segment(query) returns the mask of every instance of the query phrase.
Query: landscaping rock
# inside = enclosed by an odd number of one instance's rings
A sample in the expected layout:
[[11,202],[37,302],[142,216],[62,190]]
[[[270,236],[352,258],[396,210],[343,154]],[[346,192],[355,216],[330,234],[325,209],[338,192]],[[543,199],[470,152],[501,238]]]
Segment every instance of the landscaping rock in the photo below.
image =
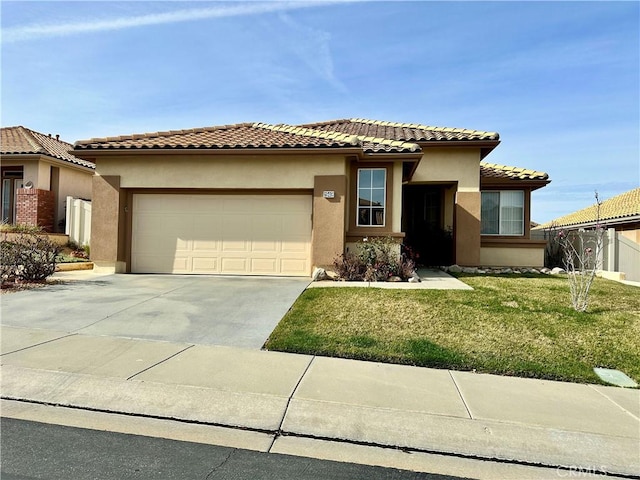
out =
[[312,276],[313,281],[320,281],[325,280],[327,279],[327,275],[325,269],[318,267],[314,269]]
[[555,267],[549,272],[553,275],[563,274],[567,272],[563,269],[559,267]]
[[512,269],[510,268],[505,268],[500,271],[500,273],[505,274],[509,274],[514,273]]
[[421,279],[419,277],[413,276],[408,279],[409,284],[410,283],[417,283],[421,282]]
[[478,273],[477,272],[477,268],[471,267],[463,267],[462,270],[463,273],[472,274]]
[[447,271],[450,273],[460,273],[464,270],[461,267],[456,264],[453,265],[448,267]]
[[540,270],[539,272],[543,274],[550,274],[551,272],[551,270],[549,268],[545,267],[541,269]]
[[339,280],[339,275],[335,272],[330,270],[325,272],[328,280],[336,281]]
[[398,276],[392,276],[387,279],[387,282],[401,282],[402,280],[402,278]]

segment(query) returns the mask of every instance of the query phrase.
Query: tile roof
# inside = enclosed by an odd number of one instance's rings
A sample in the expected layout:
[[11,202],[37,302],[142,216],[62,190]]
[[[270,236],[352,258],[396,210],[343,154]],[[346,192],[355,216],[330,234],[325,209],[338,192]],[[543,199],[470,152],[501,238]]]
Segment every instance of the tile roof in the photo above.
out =
[[95,164],[77,157],[68,152],[74,148],[71,144],[52,137],[29,129],[22,126],[4,127],[0,129],[0,154],[29,154],[46,155],[63,161],[90,168],[95,169]]
[[365,153],[406,152],[419,152],[420,148],[418,144],[402,141],[361,135],[349,134],[333,131],[315,130],[299,126],[281,125],[255,124],[253,126],[291,133],[304,135],[317,136],[320,138],[335,139],[346,139],[354,145],[361,146]]
[[171,131],[129,135],[116,137],[98,138],[75,142],[75,150],[128,149],[238,149],[273,148],[360,148],[366,153],[401,153],[418,152],[420,149],[418,145],[386,139],[364,137],[336,132],[328,132],[287,125],[274,125],[263,123],[244,123],[240,124]]
[[334,131],[357,135],[391,139],[400,141],[421,142],[460,141],[499,141],[499,133],[459,128],[429,126],[415,123],[401,123],[355,118],[351,118],[300,125],[304,127],[327,131]]
[[[606,223],[610,222],[614,220],[634,219],[634,221],[640,221],[640,188],[637,188],[611,198],[602,202],[600,206],[599,218],[601,222]],[[561,227],[566,226],[595,224],[598,215],[597,206],[594,202],[594,205],[561,217],[546,223],[536,228],[543,228],[553,226]]]
[[549,178],[547,173],[532,170],[519,167],[508,166],[497,164],[484,162],[480,162],[480,169],[481,177],[486,178],[499,178],[519,180],[533,180],[548,181]]

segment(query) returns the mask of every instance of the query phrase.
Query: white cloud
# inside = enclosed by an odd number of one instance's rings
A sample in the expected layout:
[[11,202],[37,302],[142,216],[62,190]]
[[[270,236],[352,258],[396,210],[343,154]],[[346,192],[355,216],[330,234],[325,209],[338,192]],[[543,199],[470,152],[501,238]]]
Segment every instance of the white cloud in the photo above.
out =
[[285,25],[289,27],[293,37],[288,46],[299,59],[317,75],[342,93],[346,93],[347,89],[338,79],[335,74],[333,59],[330,46],[331,35],[326,31],[313,28],[302,24],[293,20],[293,18],[285,13],[281,13],[280,18]]
[[74,35],[85,33],[116,30],[156,25],[200,20],[208,18],[218,18],[255,15],[266,13],[282,12],[299,9],[333,4],[337,1],[294,1],[290,2],[256,2],[228,5],[218,5],[211,7],[176,10],[171,12],[114,18],[110,19],[56,24],[46,23],[37,23],[2,29],[2,43],[18,42],[50,37]]

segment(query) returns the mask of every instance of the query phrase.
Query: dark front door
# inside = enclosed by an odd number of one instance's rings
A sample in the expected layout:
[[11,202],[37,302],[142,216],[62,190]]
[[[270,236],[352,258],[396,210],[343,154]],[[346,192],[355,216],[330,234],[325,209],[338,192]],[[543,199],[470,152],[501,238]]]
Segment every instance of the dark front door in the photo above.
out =
[[406,234],[405,245],[410,247],[419,265],[430,266],[450,265],[452,261],[452,232],[444,229],[444,187],[427,185],[405,185],[403,192],[403,230]]

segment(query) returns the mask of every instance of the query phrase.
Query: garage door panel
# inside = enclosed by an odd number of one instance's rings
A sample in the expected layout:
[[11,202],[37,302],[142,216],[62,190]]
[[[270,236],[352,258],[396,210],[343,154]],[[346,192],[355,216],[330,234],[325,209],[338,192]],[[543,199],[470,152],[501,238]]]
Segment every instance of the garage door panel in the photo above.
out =
[[245,257],[224,257],[224,255],[221,259],[221,273],[230,274],[244,274],[249,273],[248,263],[249,259]]
[[301,255],[306,257],[307,247],[307,243],[302,239],[297,240],[294,239],[290,240],[281,242],[281,252],[284,254],[290,253],[301,254],[296,256],[297,257]]
[[281,270],[288,272],[289,275],[308,276],[308,265],[306,259],[293,259],[289,258],[287,259],[281,259]]
[[193,272],[198,273],[209,274],[220,273],[219,266],[219,261],[218,257],[193,257]]
[[139,255],[132,262],[132,269],[134,272],[157,273],[187,273],[190,269],[188,257],[179,257],[181,256],[172,257],[153,255]]
[[278,260],[273,258],[252,258],[250,268],[251,272],[259,274],[270,274],[272,275],[278,273]]
[[266,240],[254,240],[251,244],[251,252],[256,253],[277,253],[279,250],[279,246],[280,242],[273,240],[272,241]]
[[206,273],[309,276],[310,272],[311,212],[311,196],[295,195],[226,195],[136,194],[133,202],[132,271],[155,273]]

